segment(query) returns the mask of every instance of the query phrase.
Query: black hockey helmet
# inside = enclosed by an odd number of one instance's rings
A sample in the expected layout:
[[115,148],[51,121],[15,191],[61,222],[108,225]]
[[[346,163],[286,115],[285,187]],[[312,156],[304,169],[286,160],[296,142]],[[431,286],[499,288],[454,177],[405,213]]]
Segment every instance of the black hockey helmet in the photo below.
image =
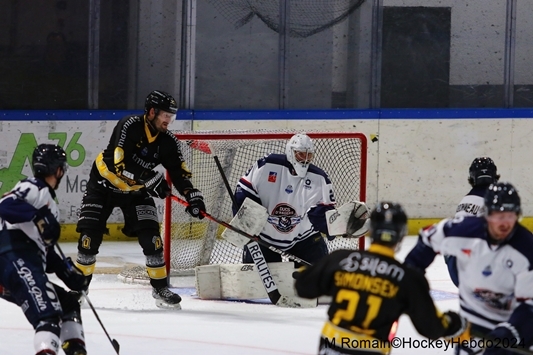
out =
[[393,246],[401,242],[407,231],[407,217],[401,205],[392,202],[382,201],[376,206],[371,213],[370,218],[370,235],[372,242],[389,246]]
[[146,97],[145,106],[145,114],[152,108],[158,110],[162,110],[173,114],[177,114],[176,113],[178,109],[177,104],[174,98],[169,94],[165,92],[158,90],[154,90]]
[[67,159],[65,151],[60,146],[52,144],[41,144],[35,148],[32,157],[32,167],[34,174],[34,176],[43,178],[55,174],[58,167],[61,167],[66,174],[67,167]]
[[517,191],[511,183],[501,182],[490,185],[486,192],[484,198],[486,211],[488,215],[492,212],[497,212],[510,211],[519,214],[521,213],[521,201]]
[[493,160],[489,157],[478,157],[473,160],[469,169],[469,174],[468,181],[472,187],[482,185],[488,185],[492,184],[497,183],[500,177],[497,173],[497,168]]

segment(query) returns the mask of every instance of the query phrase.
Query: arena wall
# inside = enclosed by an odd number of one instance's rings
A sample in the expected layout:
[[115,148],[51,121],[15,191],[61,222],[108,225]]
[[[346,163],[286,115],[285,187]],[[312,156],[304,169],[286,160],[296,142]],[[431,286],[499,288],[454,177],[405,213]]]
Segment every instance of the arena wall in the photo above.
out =
[[[530,138],[533,130],[533,109],[420,110],[401,110],[228,111],[180,111],[178,118],[171,128],[175,130],[192,129],[196,131],[213,130],[279,129],[310,130],[338,130],[364,133],[368,139],[367,201],[371,206],[379,200],[387,199],[403,203],[410,219],[410,233],[414,234],[419,227],[454,214],[457,202],[470,190],[467,181],[469,164],[477,156],[491,156],[496,163],[502,180],[512,182],[520,192],[526,226],[533,215],[533,189],[529,188],[531,172],[530,153],[533,149],[533,143]],[[0,111],[0,193],[6,192],[20,179],[31,174],[30,164],[31,153],[36,145],[43,142],[58,143],[66,149],[70,168],[58,191],[62,220],[65,226],[62,238],[76,238],[75,227],[79,205],[87,182],[92,162],[98,153],[106,146],[117,119],[133,112],[126,111]],[[116,209],[109,221],[112,239],[126,238],[120,233],[121,213]],[[160,201],[157,208],[162,216],[163,206]]]

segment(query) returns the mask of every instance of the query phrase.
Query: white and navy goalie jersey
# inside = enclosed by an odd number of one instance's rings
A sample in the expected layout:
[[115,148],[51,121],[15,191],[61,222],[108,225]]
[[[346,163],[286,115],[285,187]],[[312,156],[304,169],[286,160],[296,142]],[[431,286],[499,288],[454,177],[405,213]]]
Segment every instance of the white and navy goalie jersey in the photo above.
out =
[[267,222],[260,236],[263,240],[276,247],[283,250],[290,248],[300,241],[320,232],[327,234],[325,211],[335,208],[335,200],[331,182],[327,174],[321,169],[311,164],[304,179],[290,173],[293,168],[284,155],[280,154],[270,154],[256,162],[248,172],[239,180],[235,194],[237,206],[233,206],[233,213],[237,211],[247,197],[264,206],[269,214]]
[[484,196],[488,186],[474,186],[462,199],[459,203],[456,210],[455,217],[483,216],[484,211]]
[[431,263],[437,253],[452,255],[457,258],[457,266],[460,279],[459,290],[461,314],[472,323],[492,330],[498,323],[507,321],[512,312],[522,301],[532,304],[533,294],[533,235],[528,230],[518,223],[509,237],[499,245],[489,243],[485,218],[481,217],[460,218],[446,219],[432,226],[421,231],[418,242],[405,259],[405,263],[425,270]]
[[0,226],[2,230],[10,230],[11,237],[0,240],[0,253],[8,251],[27,248],[27,242],[34,242],[46,256],[46,247],[35,224],[32,220],[40,208],[47,206],[56,219],[59,220],[59,210],[56,201],[55,191],[42,180],[34,178],[28,178],[17,183],[12,190],[4,194],[0,201]]

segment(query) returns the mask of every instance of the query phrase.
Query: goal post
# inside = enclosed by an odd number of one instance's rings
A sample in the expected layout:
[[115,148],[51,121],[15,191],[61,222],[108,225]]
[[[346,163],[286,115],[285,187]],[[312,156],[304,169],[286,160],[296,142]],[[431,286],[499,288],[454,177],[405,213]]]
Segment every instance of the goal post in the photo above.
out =
[[[217,156],[232,189],[236,187],[238,181],[257,160],[270,153],[284,154],[287,141],[298,131],[218,131],[196,132],[176,132],[176,137],[180,140],[183,156],[193,175],[192,180],[194,187],[202,191],[207,212],[217,219],[229,222],[233,217],[231,209],[232,201],[213,156]],[[199,265],[242,263],[242,251],[221,238],[223,227],[206,219],[199,220],[188,215],[183,206],[167,198],[164,204],[162,230],[165,258],[170,275],[194,273],[194,268]],[[365,134],[353,132],[325,132],[305,131],[314,140],[315,150],[313,163],[325,171],[331,179],[338,207],[352,200],[366,201],[367,140]],[[364,248],[364,238],[352,239],[339,237],[327,242],[330,252],[339,248],[355,249]],[[173,194],[179,194],[172,186]]]

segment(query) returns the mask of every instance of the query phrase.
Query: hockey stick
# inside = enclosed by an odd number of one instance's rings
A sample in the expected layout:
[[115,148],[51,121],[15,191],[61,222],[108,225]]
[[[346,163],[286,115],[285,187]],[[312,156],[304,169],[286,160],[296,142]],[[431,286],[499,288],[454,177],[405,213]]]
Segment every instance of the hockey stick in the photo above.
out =
[[[200,212],[204,217],[221,225],[251,240],[256,242],[272,251],[281,255],[288,258],[288,259],[307,266],[311,265],[310,263],[296,256],[295,256],[268,244],[256,236],[251,235],[239,229],[224,221],[218,219],[206,212],[200,210]],[[186,201],[174,195],[170,195],[172,199],[186,207],[190,206]]]
[[[286,307],[298,307],[302,305],[288,296],[282,296],[278,289],[277,285],[271,273],[267,262],[257,241],[252,241],[245,246],[250,254],[258,272],[265,290],[271,302],[276,305]],[[220,163],[218,156],[214,155],[213,157],[225,185],[227,191],[235,207],[237,204],[226,176]]]
[[[87,294],[85,290],[80,292],[86,300],[93,312],[96,318],[100,324],[107,337],[111,343],[117,355],[119,355],[119,352],[120,346],[117,340],[116,339],[112,339],[103,324],[101,320]],[[63,260],[66,260],[65,254],[63,252],[60,246],[57,243],[55,244]]]

